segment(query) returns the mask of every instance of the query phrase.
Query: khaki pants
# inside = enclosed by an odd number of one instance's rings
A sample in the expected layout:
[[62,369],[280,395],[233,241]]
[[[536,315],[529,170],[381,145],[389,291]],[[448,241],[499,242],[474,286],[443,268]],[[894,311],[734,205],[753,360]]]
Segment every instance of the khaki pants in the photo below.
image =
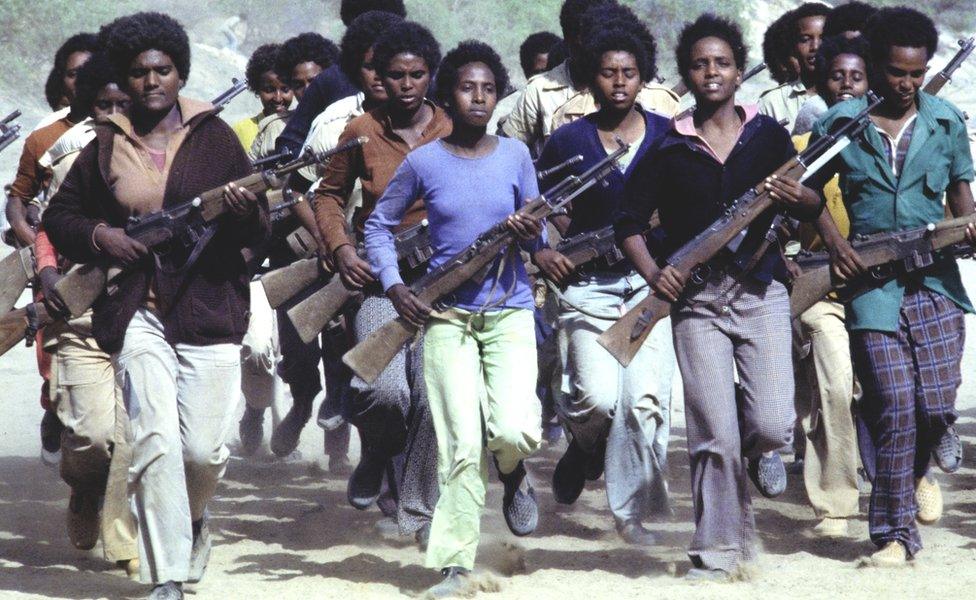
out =
[[435,507],[425,565],[438,569],[455,566],[472,569],[480,536],[480,515],[484,506],[487,482],[487,464],[485,448],[495,455],[500,472],[511,473],[519,461],[535,452],[541,443],[541,408],[535,393],[537,368],[533,313],[523,309],[506,309],[482,315],[456,309],[433,315],[426,327],[423,363],[430,410],[437,438],[440,497]]
[[135,522],[129,508],[127,496],[127,472],[131,458],[131,449],[128,442],[127,418],[120,391],[116,385],[113,367],[109,356],[98,348],[94,340],[78,330],[66,330],[58,335],[57,346],[51,369],[51,384],[53,407],[63,423],[61,473],[63,479],[74,491],[104,496],[101,524],[101,535],[106,559],[113,561],[129,560],[138,557]]
[[818,518],[846,518],[858,515],[858,482],[857,477],[858,455],[857,439],[851,411],[854,389],[854,380],[844,308],[840,303],[827,300],[817,303],[800,316],[802,334],[811,341],[811,354],[799,364],[799,381],[806,389],[806,393],[797,395],[797,408],[806,436],[806,449],[804,461],[804,481],[810,502]]

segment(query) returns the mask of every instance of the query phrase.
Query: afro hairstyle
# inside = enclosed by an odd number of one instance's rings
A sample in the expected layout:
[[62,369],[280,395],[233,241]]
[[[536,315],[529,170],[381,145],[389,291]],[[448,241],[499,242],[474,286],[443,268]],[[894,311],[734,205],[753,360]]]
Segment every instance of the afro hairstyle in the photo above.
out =
[[168,55],[173,62],[181,79],[187,81],[190,70],[190,45],[186,31],[180,23],[168,15],[156,12],[142,12],[120,18],[103,27],[98,37],[104,40],[104,48],[115,69],[121,74],[126,73],[133,59],[140,54],[148,50],[158,50]]
[[381,33],[374,45],[374,66],[379,73],[384,74],[390,63],[395,56],[402,53],[409,53],[421,57],[425,62],[432,78],[435,74],[441,61],[441,54],[440,47],[435,37],[426,27],[411,21],[403,21],[390,26]]
[[561,40],[550,49],[547,62],[547,69],[550,70],[567,60],[568,56],[568,52],[566,44],[564,40]]
[[465,65],[476,62],[481,62],[488,66],[494,75],[496,92],[499,99],[508,91],[509,75],[499,56],[492,47],[482,42],[474,40],[462,41],[458,46],[447,53],[441,62],[436,82],[436,97],[443,106],[449,107],[459,76],[460,69]]
[[358,16],[349,25],[341,41],[340,47],[339,64],[341,69],[351,81],[357,81],[358,73],[364,56],[375,43],[381,33],[391,26],[402,21],[402,17],[387,11],[369,11]]
[[780,85],[794,80],[799,76],[799,72],[795,69],[790,59],[792,52],[791,33],[793,22],[793,11],[788,11],[779,17],[766,29],[763,39],[762,46],[763,58],[769,70],[770,76]]
[[67,69],[67,61],[74,52],[84,52],[95,53],[100,47],[97,36],[92,33],[79,33],[68,38],[55,53],[54,65],[48,75],[45,85],[45,99],[52,110],[57,109],[65,92],[63,80]]
[[361,15],[371,11],[380,11],[393,14],[402,18],[406,18],[406,10],[403,0],[342,0],[340,8],[340,17],[344,25],[349,26],[355,19]]
[[888,58],[891,47],[896,46],[900,47],[925,48],[929,59],[935,54],[938,42],[938,34],[934,22],[921,12],[902,6],[878,10],[869,20],[864,31],[869,43],[872,59],[875,64],[880,64]]
[[584,23],[583,15],[590,9],[601,4],[611,3],[615,3],[615,0],[565,0],[561,8],[559,16],[559,20],[563,35],[564,40],[569,41],[579,35]]
[[548,54],[553,47],[562,41],[561,38],[551,32],[541,31],[529,35],[520,46],[519,51],[520,66],[521,66],[524,76],[528,78],[534,65],[535,57],[540,54]]
[[744,70],[747,57],[747,49],[744,43],[741,31],[738,25],[732,21],[707,12],[700,16],[692,23],[686,24],[680,33],[676,53],[676,57],[679,73],[686,85],[690,87],[688,79],[691,63],[691,52],[695,43],[707,37],[717,37],[730,45],[735,63],[739,70]]
[[71,107],[73,113],[91,116],[93,112],[93,107],[98,94],[106,85],[115,84],[121,87],[119,74],[105,52],[96,52],[79,71],[76,86],[76,94]]
[[818,90],[822,90],[829,77],[831,64],[837,56],[846,54],[859,56],[864,60],[866,69],[870,64],[870,48],[867,41],[861,36],[849,39],[842,35],[835,35],[824,40],[817,53],[815,67],[816,83]]
[[276,43],[268,43],[260,46],[253,52],[248,61],[245,72],[248,88],[255,93],[259,93],[260,82],[261,76],[268,71],[272,71],[276,73],[276,63],[281,45]]
[[339,55],[338,49],[333,42],[317,33],[311,32],[305,32],[286,40],[280,47],[275,65],[275,70],[284,81],[290,83],[294,66],[307,62],[317,63],[323,70],[335,63]]
[[848,31],[862,32],[869,18],[876,13],[877,9],[863,2],[855,0],[834,7],[830,12],[825,23],[823,35],[825,38],[843,34]]
[[630,8],[614,3],[607,3],[590,8],[584,15],[580,38],[582,49],[581,72],[585,74],[587,80],[592,80],[598,70],[603,53],[612,50],[623,50],[632,53],[636,58],[642,80],[646,82],[652,80],[656,74],[656,43],[654,37],[643,23]]
[[830,6],[819,2],[806,2],[791,12],[792,17],[790,30],[789,32],[791,45],[796,44],[799,36],[799,21],[805,18],[822,16],[828,17],[832,9]]

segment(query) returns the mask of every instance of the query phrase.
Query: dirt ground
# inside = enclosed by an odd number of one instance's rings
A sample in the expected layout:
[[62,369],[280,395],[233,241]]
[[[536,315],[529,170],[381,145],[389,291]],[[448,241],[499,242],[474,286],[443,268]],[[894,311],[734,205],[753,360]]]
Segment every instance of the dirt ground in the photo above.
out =
[[[842,541],[816,541],[805,533],[815,522],[799,476],[791,476],[787,493],[777,500],[756,500],[757,524],[766,551],[752,580],[731,584],[688,584],[680,578],[689,567],[684,551],[692,534],[687,457],[685,453],[682,405],[676,401],[670,463],[674,517],[647,525],[660,538],[657,546],[646,550],[625,546],[615,535],[602,486],[591,486],[572,508],[555,504],[548,481],[565,442],[549,447],[530,461],[541,508],[541,525],[532,537],[517,539],[508,533],[500,513],[500,485],[493,482],[483,523],[486,534],[479,552],[475,592],[479,598],[723,598],[883,598],[923,589],[930,598],[971,598],[976,576],[976,379],[971,375],[976,358],[976,337],[970,332],[964,363],[958,429],[967,448],[967,462],[957,474],[939,476],[945,495],[945,515],[938,525],[921,530],[925,548],[913,565],[899,570],[864,569],[859,559],[872,550],[863,516],[852,524],[853,539]],[[233,458],[212,507],[216,543],[206,579],[187,589],[189,598],[361,599],[415,596],[438,579],[437,574],[426,568],[413,540],[393,535],[378,510],[358,512],[345,501],[345,474],[328,473],[323,467],[321,430],[310,424],[301,440],[302,461],[275,462],[266,452],[254,459]],[[31,349],[17,348],[0,360],[0,381],[6,390],[0,424],[0,598],[136,598],[148,592],[146,587],[128,580],[102,559],[99,551],[77,552],[68,543],[64,525],[68,491],[56,472],[39,461],[37,379]],[[963,265],[967,281],[976,284],[976,263]]]

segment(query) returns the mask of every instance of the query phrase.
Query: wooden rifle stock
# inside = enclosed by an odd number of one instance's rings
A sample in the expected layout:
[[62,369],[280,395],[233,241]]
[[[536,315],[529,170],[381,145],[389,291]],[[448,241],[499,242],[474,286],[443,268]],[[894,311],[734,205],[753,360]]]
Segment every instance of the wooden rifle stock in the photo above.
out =
[[[763,180],[757,186],[735,201],[725,214],[674,253],[667,262],[687,280],[691,280],[697,269],[715,256],[749,226],[752,222],[773,205],[773,201],[766,191]],[[606,349],[624,366],[628,366],[656,323],[670,314],[672,304],[652,293],[598,337],[598,343]],[[802,181],[812,174],[849,143],[852,136],[859,135],[865,126],[868,113],[881,101],[874,97],[866,109],[834,132],[823,137],[777,170],[774,175]]]
[[304,259],[300,259],[289,265],[269,272],[261,276],[259,280],[264,288],[269,303],[272,308],[278,308],[319,280],[322,274],[318,256]]
[[[144,244],[152,251],[170,241],[183,229],[187,228],[190,219],[205,223],[211,223],[227,211],[223,199],[224,185],[203,193],[195,199],[176,206],[139,217],[131,218],[125,229],[128,235]],[[114,267],[106,261],[74,266],[57,282],[56,287],[72,317],[77,317],[87,311],[104,290],[108,282],[122,272],[122,267]],[[366,142],[367,138],[363,137],[351,141],[327,152],[321,153],[310,152],[278,169],[251,174],[234,182],[237,186],[258,194],[279,186],[283,176],[310,164],[321,162],[335,153],[347,151]]]
[[[470,246],[422,277],[411,287],[420,300],[431,306],[489,267],[516,238],[502,221],[486,231]],[[372,383],[389,364],[393,358],[417,333],[418,329],[400,316],[373,332],[344,355],[343,362],[352,369],[355,374],[368,383]],[[544,218],[571,201],[606,177],[615,166],[617,160],[629,147],[620,142],[620,148],[579,176],[571,175],[541,196],[527,203],[517,213],[531,214],[540,219]]]
[[34,275],[35,267],[34,263],[33,246],[15,249],[0,262],[0,314],[5,314],[12,309]]
[[37,330],[51,322],[45,306],[41,301],[28,306],[11,311],[0,317],[0,355],[5,354],[16,345],[32,336]]

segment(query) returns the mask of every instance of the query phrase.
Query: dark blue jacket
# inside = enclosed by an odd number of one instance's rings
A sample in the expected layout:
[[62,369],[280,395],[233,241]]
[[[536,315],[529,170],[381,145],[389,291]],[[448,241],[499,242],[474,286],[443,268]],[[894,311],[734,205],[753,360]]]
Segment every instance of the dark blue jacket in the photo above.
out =
[[306,139],[313,120],[331,104],[340,99],[356,94],[360,91],[337,65],[332,65],[323,71],[312,80],[283,131],[276,140],[276,151],[281,152],[287,148],[297,155]]
[[[651,213],[657,209],[666,238],[662,248],[665,257],[682,246],[720,217],[731,203],[787,162],[796,152],[787,131],[772,118],[758,114],[746,123],[738,141],[723,165],[695,141],[671,127],[657,148],[643,157],[628,180],[623,203],[616,216],[614,227],[618,241],[644,231]],[[758,248],[776,212],[770,209],[752,224],[735,257],[736,263],[743,266]],[[774,244],[751,273],[755,278],[768,283],[774,278],[780,279],[786,274],[778,248]]]

